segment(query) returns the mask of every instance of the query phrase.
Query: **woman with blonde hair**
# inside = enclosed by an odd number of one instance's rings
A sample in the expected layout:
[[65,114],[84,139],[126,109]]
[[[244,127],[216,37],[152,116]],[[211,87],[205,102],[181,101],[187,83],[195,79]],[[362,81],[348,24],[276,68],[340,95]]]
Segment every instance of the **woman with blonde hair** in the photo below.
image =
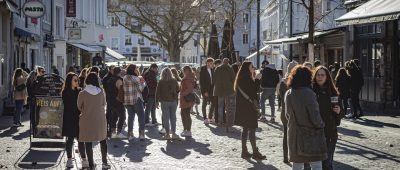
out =
[[16,108],[15,112],[14,117],[13,127],[17,127],[22,126],[21,121],[21,114],[23,106],[27,103],[27,95],[28,97],[26,82],[28,75],[23,69],[19,68],[17,68],[14,72],[13,79],[12,83],[14,91],[15,107]]
[[170,69],[168,68],[164,68],[161,73],[161,78],[157,86],[156,91],[155,100],[156,98],[156,107],[158,108],[159,107],[159,103],[161,104],[162,116],[163,128],[164,128],[166,132],[164,136],[163,135],[163,139],[167,140],[171,139],[170,133],[172,135],[172,139],[179,139],[179,137],[176,133],[176,117],[177,103],[179,90],[179,86],[178,81],[174,78]]

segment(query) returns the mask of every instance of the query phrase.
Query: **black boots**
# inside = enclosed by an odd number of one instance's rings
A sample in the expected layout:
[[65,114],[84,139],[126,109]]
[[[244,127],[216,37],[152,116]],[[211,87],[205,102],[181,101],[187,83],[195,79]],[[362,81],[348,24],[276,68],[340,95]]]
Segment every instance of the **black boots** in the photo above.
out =
[[252,154],[247,151],[249,150],[245,149],[242,149],[241,157],[244,159],[248,159],[248,158],[252,157]]
[[254,152],[253,150],[253,153],[252,158],[256,160],[262,160],[266,159],[266,156],[261,154],[258,149],[257,147]]

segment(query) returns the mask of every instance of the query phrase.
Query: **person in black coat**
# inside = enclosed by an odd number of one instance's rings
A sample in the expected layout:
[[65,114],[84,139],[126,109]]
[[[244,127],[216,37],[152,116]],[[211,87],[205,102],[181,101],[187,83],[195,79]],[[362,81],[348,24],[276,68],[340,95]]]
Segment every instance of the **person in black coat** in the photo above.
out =
[[349,64],[350,83],[351,93],[350,92],[351,97],[351,101],[353,108],[353,118],[357,118],[362,116],[364,115],[360,105],[359,96],[362,88],[364,84],[364,80],[361,69],[358,67],[354,61],[351,61]]
[[[79,92],[80,92],[78,75],[73,72],[68,73],[63,87],[62,94],[62,98],[64,106],[63,123],[62,131],[62,135],[67,138],[66,146],[67,158],[68,158],[66,168],[73,168],[72,151],[74,139],[79,137],[79,117],[80,113],[77,106],[77,100]],[[80,153],[83,160],[85,160],[86,156],[85,151],[85,147],[82,142],[78,142],[78,148]]]
[[322,162],[323,170],[333,170],[333,157],[338,137],[337,130],[337,126],[340,126],[340,121],[343,116],[341,112],[341,108],[339,102],[333,103],[331,97],[338,97],[338,93],[331,77],[330,72],[327,68],[323,66],[318,66],[315,70],[313,78],[313,90],[316,94],[319,107],[320,114],[322,119],[325,124],[324,130],[325,134],[326,142],[328,150],[327,152],[328,158]]
[[348,100],[350,96],[350,77],[347,72],[344,68],[340,68],[335,79],[336,82],[336,86],[339,92],[339,102],[343,107],[344,110],[343,110],[346,115],[347,111],[348,105]]
[[[257,108],[254,104],[258,105],[258,97],[257,93],[260,85],[261,74],[254,76],[255,72],[255,68],[251,62],[244,62],[241,67],[235,81],[235,89],[237,98],[236,102],[236,106],[235,125],[242,126],[243,130],[241,135],[242,147],[242,151],[241,158],[248,158],[252,157],[254,159],[264,159],[267,157],[260,153],[256,145],[255,131],[258,126],[258,113]],[[253,154],[250,154],[247,149],[246,142],[247,144],[247,136],[249,136],[253,151]]]
[[[213,82],[212,82],[214,74],[214,59],[210,58],[208,58],[206,62],[206,66],[201,67],[200,74],[200,81],[199,79],[200,84],[200,88],[203,99],[202,104],[202,111],[205,125],[211,122],[213,122],[213,112],[215,109],[215,98],[213,95]],[[207,118],[206,108],[208,103],[211,103],[209,110],[208,119]]]

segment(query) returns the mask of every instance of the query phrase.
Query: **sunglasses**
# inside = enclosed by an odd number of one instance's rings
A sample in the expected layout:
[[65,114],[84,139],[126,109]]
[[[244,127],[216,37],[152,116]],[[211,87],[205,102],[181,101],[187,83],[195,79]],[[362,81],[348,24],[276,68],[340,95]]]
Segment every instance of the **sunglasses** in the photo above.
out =
[[75,82],[79,82],[79,80],[77,79],[72,80]]

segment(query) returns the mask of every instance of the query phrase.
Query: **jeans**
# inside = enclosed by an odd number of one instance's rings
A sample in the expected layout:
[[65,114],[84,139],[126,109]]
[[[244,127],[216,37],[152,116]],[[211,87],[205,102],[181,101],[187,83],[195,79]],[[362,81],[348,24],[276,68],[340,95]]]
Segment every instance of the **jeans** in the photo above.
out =
[[[181,111],[181,116],[182,122],[184,129],[184,130],[191,131],[191,126],[192,122],[190,114],[190,109],[192,108],[182,108]],[[164,123],[166,123],[165,121]]]
[[[318,161],[314,162],[310,162],[311,169],[314,170],[322,170],[322,161]],[[304,168],[304,163],[293,163],[292,168],[292,170],[303,170]]]
[[265,102],[268,98],[269,101],[269,104],[271,108],[271,118],[275,118],[275,95],[276,89],[274,88],[263,88],[261,97],[260,106],[262,111],[262,115],[265,116]]
[[133,126],[134,122],[135,114],[136,113],[138,117],[139,127],[139,132],[140,132],[144,131],[145,125],[145,115],[143,105],[143,101],[140,99],[138,99],[135,105],[127,105],[125,106],[128,112],[128,132],[132,132],[133,130]]
[[211,96],[212,97],[208,96],[210,97],[203,97],[202,106],[202,111],[204,120],[205,119],[207,119],[207,115],[206,110],[207,110],[206,108],[208,104],[208,102],[210,102],[210,106],[209,110],[208,119],[212,119],[213,118],[213,114],[215,109],[215,97]]
[[[92,142],[85,142],[85,146],[88,162],[89,162],[89,166],[90,168],[94,168],[93,151],[93,149]],[[104,140],[100,141],[101,153],[102,158],[102,162],[103,164],[107,164],[107,143],[105,138]]]
[[[66,139],[67,139],[65,148],[67,153],[67,158],[72,158],[72,150],[74,141],[74,137],[66,137]],[[80,153],[81,157],[82,158],[86,158],[85,147],[85,146],[84,142],[78,142],[78,149]]]
[[328,158],[322,162],[323,168],[325,170],[333,170],[333,158],[334,154],[337,141],[337,139],[328,139],[326,140],[327,144],[327,150],[328,148],[327,152]]
[[343,111],[345,114],[346,116],[348,112],[347,113],[348,109],[348,99],[350,98],[346,97],[340,97],[339,100],[339,105],[340,103],[343,107]]
[[148,98],[147,101],[145,109],[145,123],[149,123],[150,111],[151,113],[151,119],[153,124],[156,123],[157,123],[156,114],[155,102],[155,98]]
[[218,123],[222,123],[223,121],[224,112],[224,108],[225,106],[226,118],[226,125],[229,126],[233,126],[235,117],[236,107],[236,98],[235,94],[230,95],[225,97],[218,97]]
[[[171,101],[173,102],[161,102],[162,118],[163,126],[168,134],[169,132],[170,134],[170,128],[172,131],[172,133],[176,133],[176,118],[177,102],[175,101]],[[171,124],[171,128],[170,126]]]
[[16,111],[15,109],[14,120],[14,124],[20,124],[21,122],[21,114],[24,103],[24,100],[15,100],[15,107]]

